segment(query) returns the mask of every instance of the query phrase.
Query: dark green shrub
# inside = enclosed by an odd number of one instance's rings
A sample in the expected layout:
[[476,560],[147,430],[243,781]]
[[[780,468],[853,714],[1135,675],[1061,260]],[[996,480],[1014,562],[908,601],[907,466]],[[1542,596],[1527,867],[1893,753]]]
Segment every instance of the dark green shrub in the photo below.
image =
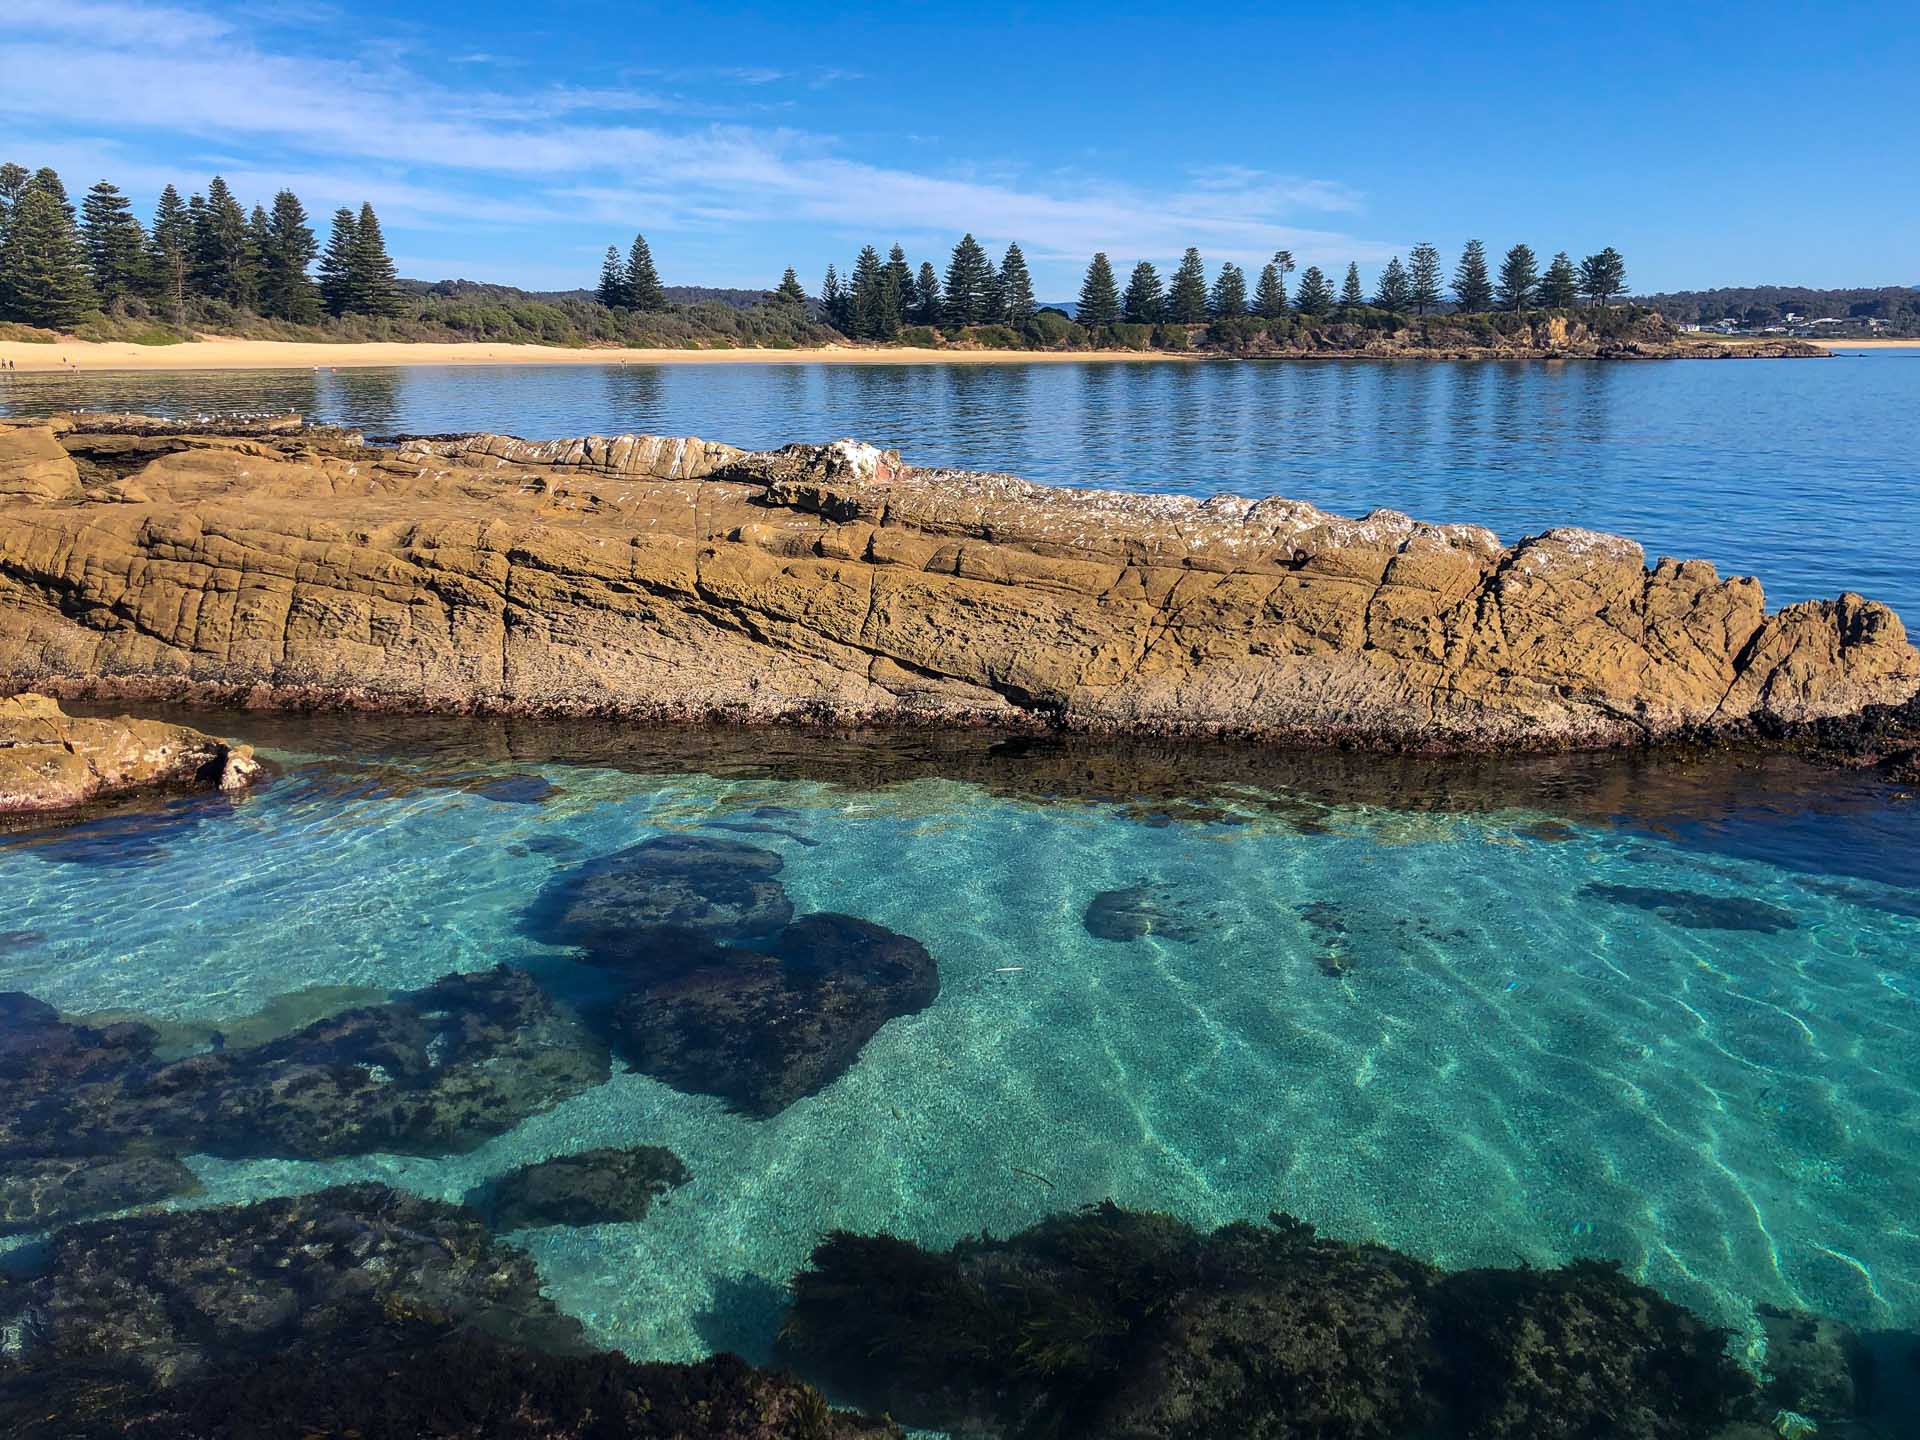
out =
[[1028,323],[1028,332],[1033,343],[1042,348],[1078,348],[1086,343],[1086,330],[1062,311],[1049,307],[1036,313]]
[[999,349],[1012,349],[1023,348],[1022,338],[1010,327],[1002,323],[971,327],[964,333],[982,348]]

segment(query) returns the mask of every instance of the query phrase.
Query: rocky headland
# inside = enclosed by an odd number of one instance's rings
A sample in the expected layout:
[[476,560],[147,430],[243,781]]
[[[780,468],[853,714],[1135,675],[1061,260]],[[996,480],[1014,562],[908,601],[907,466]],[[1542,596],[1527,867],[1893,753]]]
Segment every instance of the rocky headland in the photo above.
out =
[[1559,528],[1506,546],[1483,527],[1426,524],[1389,510],[1350,520],[1289,499],[1196,498],[1046,487],[1008,476],[925,468],[852,440],[756,453],[697,439],[623,436],[537,443],[487,434],[366,444],[357,434],[264,424],[212,430],[120,416],[0,427],[0,686],[72,696],[421,712],[989,727],[1139,736],[1215,736],[1412,750],[1567,749],[1707,736],[1773,739],[1861,730],[1857,718],[1905,714],[1920,686],[1920,659],[1890,608],[1852,593],[1768,613],[1760,586],[1696,560],[1656,562],[1623,537]]

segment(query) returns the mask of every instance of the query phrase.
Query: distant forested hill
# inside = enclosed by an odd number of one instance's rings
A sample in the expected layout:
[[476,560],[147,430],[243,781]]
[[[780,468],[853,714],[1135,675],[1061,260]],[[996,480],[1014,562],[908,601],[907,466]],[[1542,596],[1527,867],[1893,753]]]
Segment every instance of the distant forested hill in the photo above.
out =
[[1658,310],[1676,323],[1707,323],[1727,319],[1758,325],[1781,323],[1788,312],[1811,318],[1874,318],[1884,320],[1893,331],[1906,335],[1920,334],[1920,286],[1891,286],[1872,288],[1822,289],[1794,286],[1763,285],[1665,293],[1637,297],[1637,303]]
[[[596,298],[595,290],[585,287],[556,291],[531,291],[512,286],[461,279],[431,281],[402,278],[395,283],[402,292],[414,296],[509,305],[519,303],[560,304],[570,302],[592,303]],[[666,301],[674,305],[689,306],[712,303],[744,311],[768,303],[774,298],[769,290],[676,285],[663,286]]]

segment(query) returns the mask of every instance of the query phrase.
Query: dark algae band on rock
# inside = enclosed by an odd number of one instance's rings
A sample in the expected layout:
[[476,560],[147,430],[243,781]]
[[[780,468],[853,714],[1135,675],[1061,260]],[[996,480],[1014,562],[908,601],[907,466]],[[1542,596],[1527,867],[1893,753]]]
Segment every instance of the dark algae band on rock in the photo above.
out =
[[1200,735],[1416,749],[1568,748],[1708,735],[1769,737],[1906,703],[1920,688],[1920,660],[1892,610],[1854,594],[1768,612],[1756,581],[1720,578],[1704,561],[1658,561],[1622,537],[1561,528],[1508,545],[1475,525],[1427,525],[1388,510],[1349,520],[1288,499],[1193,498],[1046,487],[999,475],[921,468],[851,440],[754,454],[701,440],[628,437],[535,443],[489,435],[368,445],[340,431],[209,433],[82,418],[0,429],[0,684],[67,694],[422,711],[1058,729],[1112,735]]

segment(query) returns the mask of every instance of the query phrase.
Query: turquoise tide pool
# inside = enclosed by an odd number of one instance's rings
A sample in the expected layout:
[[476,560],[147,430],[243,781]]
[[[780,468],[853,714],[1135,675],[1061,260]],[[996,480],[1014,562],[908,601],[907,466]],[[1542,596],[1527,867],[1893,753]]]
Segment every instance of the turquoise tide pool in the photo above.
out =
[[[1209,1225],[1284,1209],[1342,1237],[1375,1239],[1449,1266],[1609,1256],[1674,1299],[1747,1333],[1758,1301],[1807,1308],[1871,1329],[1920,1326],[1920,807],[1853,778],[1642,762],[1552,767],[1477,767],[1455,806],[1352,757],[1275,776],[1129,784],[1126,760],[1065,764],[1012,747],[992,772],[912,753],[896,767],[835,763],[837,741],[784,737],[778,749],[818,763],[756,764],[754,737],[681,747],[701,759],[630,766],[531,730],[506,755],[477,746],[360,734],[353,725],[198,715],[195,723],[264,745],[280,777],[243,801],[194,800],[0,837],[0,990],[28,991],[71,1015],[115,1011],[217,1027],[312,986],[415,989],[449,972],[522,965],[564,994],[574,954],[527,938],[522,912],[556,873],[661,833],[731,838],[777,853],[796,910],[848,912],[919,939],[939,963],[939,999],[884,1026],[840,1079],[765,1120],[628,1072],[461,1156],[190,1162],[211,1205],[365,1177],[453,1200],[487,1177],[550,1154],[637,1141],[670,1146],[694,1175],[639,1223],[522,1232],[555,1298],[606,1343],[646,1358],[769,1352],[785,1283],[826,1228],[881,1229],[936,1245],[1106,1197]],[[1157,934],[1102,940],[1083,921],[1097,894],[1134,889]]]

